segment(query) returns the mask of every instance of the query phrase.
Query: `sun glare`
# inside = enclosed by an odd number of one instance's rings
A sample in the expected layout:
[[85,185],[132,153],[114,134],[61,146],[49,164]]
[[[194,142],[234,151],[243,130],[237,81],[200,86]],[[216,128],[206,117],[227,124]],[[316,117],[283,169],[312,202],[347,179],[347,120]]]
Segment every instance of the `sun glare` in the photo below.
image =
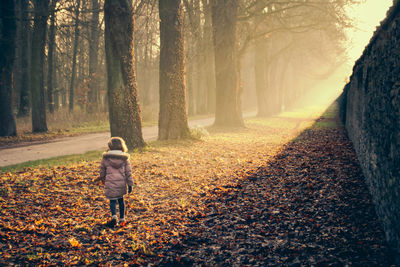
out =
[[348,42],[346,45],[348,58],[347,62],[337,69],[333,75],[327,79],[323,80],[315,85],[313,89],[304,98],[304,104],[318,104],[322,107],[326,107],[339,96],[352,73],[352,69],[356,61],[362,54],[365,48],[369,43],[372,36],[382,20],[386,17],[386,13],[393,3],[392,0],[366,0],[359,4],[347,7],[348,14],[353,21],[353,27],[348,29],[346,32],[348,38]]
[[352,63],[360,57],[365,47],[368,43],[374,32],[377,26],[379,26],[381,21],[386,17],[386,13],[393,3],[392,0],[364,0],[366,1],[358,5],[349,7],[348,12],[349,16],[354,19],[354,25],[355,27],[347,31],[350,42],[348,49],[350,64],[353,65]]

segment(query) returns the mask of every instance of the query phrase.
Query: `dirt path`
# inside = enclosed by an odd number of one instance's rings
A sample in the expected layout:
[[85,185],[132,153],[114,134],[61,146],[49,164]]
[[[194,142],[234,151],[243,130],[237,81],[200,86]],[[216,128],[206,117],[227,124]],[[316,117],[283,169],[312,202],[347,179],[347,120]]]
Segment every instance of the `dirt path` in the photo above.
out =
[[[46,143],[43,143],[10,148],[0,149],[0,167],[17,164],[30,161],[68,155],[81,154],[91,151],[101,150],[106,149],[106,144],[110,135],[109,131],[100,133],[87,134],[79,136],[60,138],[52,140]],[[151,141],[156,139],[158,134],[158,126],[153,126],[151,127],[144,127],[142,130],[145,141]],[[214,118],[204,118],[206,119],[193,120],[189,122],[189,126],[192,127],[198,126],[203,127],[211,125],[214,121]],[[255,115],[255,112],[250,112],[245,114],[246,117],[250,117]]]

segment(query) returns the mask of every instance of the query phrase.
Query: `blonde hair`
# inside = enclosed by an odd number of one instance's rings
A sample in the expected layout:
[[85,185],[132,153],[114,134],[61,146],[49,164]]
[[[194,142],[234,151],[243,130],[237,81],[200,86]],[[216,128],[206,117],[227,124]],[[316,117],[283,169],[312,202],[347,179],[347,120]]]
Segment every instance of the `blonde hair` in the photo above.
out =
[[127,153],[128,149],[126,145],[125,142],[122,138],[118,137],[113,137],[109,139],[108,146],[109,150],[120,150]]

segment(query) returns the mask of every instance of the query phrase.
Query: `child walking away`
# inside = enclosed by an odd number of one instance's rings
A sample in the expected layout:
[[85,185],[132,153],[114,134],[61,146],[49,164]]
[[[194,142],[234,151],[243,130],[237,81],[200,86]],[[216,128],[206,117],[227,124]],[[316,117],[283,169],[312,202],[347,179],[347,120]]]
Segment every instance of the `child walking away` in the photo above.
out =
[[126,145],[123,139],[119,137],[112,137],[108,143],[108,150],[103,153],[103,157],[101,162],[100,175],[100,179],[103,183],[105,188],[105,195],[110,201],[110,208],[112,217],[108,224],[111,227],[115,226],[117,222],[116,206],[118,201],[120,218],[119,221],[120,225],[123,226],[126,224],[125,217],[125,205],[123,196],[127,193],[127,186],[128,188],[128,193],[132,193],[133,180],[131,171],[132,171],[130,163]]

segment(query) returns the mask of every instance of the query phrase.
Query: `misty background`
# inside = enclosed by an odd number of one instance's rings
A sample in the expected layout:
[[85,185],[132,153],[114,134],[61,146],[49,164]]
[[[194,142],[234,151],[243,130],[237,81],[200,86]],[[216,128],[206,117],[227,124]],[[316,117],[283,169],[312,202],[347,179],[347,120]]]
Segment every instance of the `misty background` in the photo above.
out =
[[[325,1],[239,0],[238,4],[235,47],[237,54],[235,64],[237,65],[240,107],[244,111],[257,111],[257,116],[270,116],[305,104],[328,103],[340,93],[351,72],[351,67],[368,41],[375,27],[385,14],[392,1],[359,1],[353,0]],[[103,118],[108,111],[106,66],[104,40],[104,17],[102,0],[50,0],[48,8],[48,14],[44,63],[44,88],[46,111],[49,115],[47,120],[72,120],[85,114],[91,119]],[[182,0],[184,22],[183,26],[185,65],[186,109],[189,116],[214,114],[217,105],[216,96],[215,63],[211,6],[212,0]],[[156,121],[159,113],[160,24],[157,0],[133,0],[132,4],[135,21],[134,45],[136,76],[142,121]],[[18,118],[22,132],[30,130],[29,119],[31,112],[30,72],[29,68],[38,62],[32,62],[32,31],[35,14],[35,1],[17,0],[16,5],[17,26],[16,37],[16,50],[13,73],[12,107]]]

